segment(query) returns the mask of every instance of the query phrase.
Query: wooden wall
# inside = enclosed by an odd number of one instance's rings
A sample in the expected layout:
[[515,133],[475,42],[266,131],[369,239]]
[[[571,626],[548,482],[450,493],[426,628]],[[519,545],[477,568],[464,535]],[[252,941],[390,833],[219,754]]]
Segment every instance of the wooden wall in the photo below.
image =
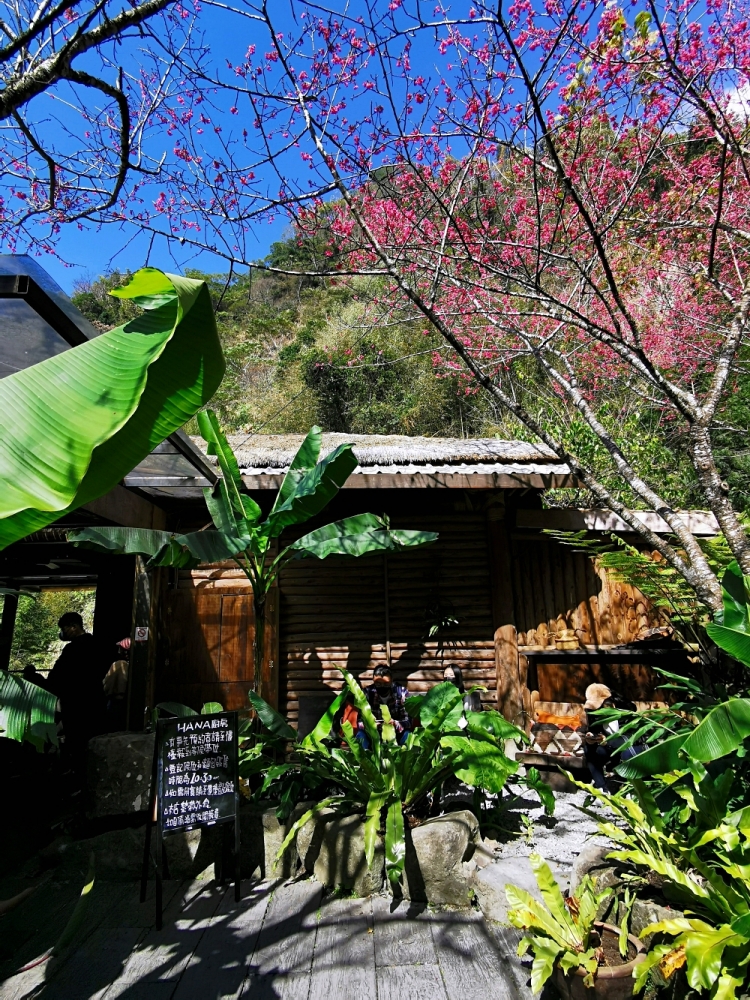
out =
[[[272,597],[262,692],[296,725],[308,730],[342,685],[337,666],[345,666],[366,685],[375,666],[390,659],[396,679],[418,693],[440,680],[448,662],[462,667],[467,683],[485,686],[484,702],[515,718],[525,662],[524,647],[553,646],[552,635],[563,628],[574,628],[583,645],[613,645],[633,639],[640,629],[655,623],[643,596],[634,588],[612,581],[587,558],[537,532],[514,530],[512,512],[507,520],[501,494],[453,490],[397,491],[356,491],[358,498],[342,496],[331,520],[367,509],[388,511],[393,527],[435,530],[441,536],[436,544],[409,552],[352,559],[298,560],[287,566]],[[243,707],[252,677],[253,612],[249,584],[239,569],[228,564],[183,571],[161,602],[160,662],[157,689],[158,700],[180,700],[198,707],[200,701],[219,700],[229,707]],[[540,665],[538,675],[527,679],[545,701],[577,701],[591,680],[603,680],[631,693],[636,700],[650,700],[654,680],[646,668],[631,666],[612,669]],[[426,635],[436,609],[457,618],[458,625],[431,639]],[[513,674],[513,704],[505,711],[503,688]]]
[[[438,531],[440,541],[422,549],[395,554],[370,556],[357,560],[331,558],[322,563],[302,559],[287,566],[280,582],[280,702],[293,725],[301,718],[305,730],[343,683],[336,666],[346,667],[363,683],[370,683],[374,666],[388,662],[387,639],[395,678],[417,694],[442,679],[443,668],[450,663],[461,666],[467,683],[485,686],[484,700],[494,708],[496,697],[493,628],[490,595],[490,571],[485,513],[463,510],[459,513],[449,511],[392,517],[392,527]],[[440,640],[427,638],[430,609],[439,606],[458,621],[458,625],[446,631]]]
[[[646,598],[637,588],[617,581],[588,557],[537,532],[512,531],[508,532],[517,651],[505,647],[505,669],[516,670],[522,687],[538,691],[541,701],[564,702],[584,702],[586,687],[593,682],[602,682],[634,701],[651,701],[655,696],[656,675],[647,666],[635,664],[540,664],[529,669],[523,649],[555,648],[554,635],[563,629],[574,629],[582,646],[611,646],[633,641],[640,631],[659,623]],[[505,710],[517,723],[521,721],[520,705],[510,705]],[[503,689],[503,656],[498,656],[499,692]],[[512,662],[517,656],[518,668]],[[511,677],[511,687],[517,678]]]
[[590,558],[538,532],[510,531],[510,542],[515,618],[519,645],[548,645],[552,643],[552,635],[562,629],[575,629],[581,643],[585,645],[613,645],[631,641],[641,629],[656,623],[645,598],[635,587],[614,581],[605,571],[598,569]]
[[[218,701],[228,710],[248,708],[247,692],[254,680],[253,645],[255,628],[252,595],[246,578],[234,564],[205,565],[196,570],[178,572],[177,586],[163,591],[160,603],[159,654],[155,701],[177,701],[198,709],[207,701]],[[273,702],[272,690],[276,690],[275,665],[277,590],[273,589],[269,597],[267,608],[267,625],[264,664],[261,691]]]

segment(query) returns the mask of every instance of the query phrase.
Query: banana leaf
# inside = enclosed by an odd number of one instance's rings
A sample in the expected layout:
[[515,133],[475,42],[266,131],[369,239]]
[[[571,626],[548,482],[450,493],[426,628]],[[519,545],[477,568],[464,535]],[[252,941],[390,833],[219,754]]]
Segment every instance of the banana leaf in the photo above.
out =
[[0,671],[0,736],[20,742],[27,740],[41,750],[47,739],[56,744],[54,720],[57,699],[55,695],[17,675],[4,671]]
[[248,696],[250,702],[264,726],[274,735],[293,741],[297,739],[297,733],[276,710],[254,691],[250,690]]
[[708,625],[706,630],[711,639],[723,650],[746,666],[750,667],[750,597],[748,593],[749,579],[744,577],[737,562],[733,561],[727,568],[722,579],[723,610],[715,616],[715,622]]
[[313,468],[309,470],[295,483],[292,492],[278,507],[274,507],[268,517],[259,527],[266,536],[273,538],[281,534],[285,527],[303,523],[322,511],[331,501],[357,466],[357,459],[354,457],[351,444],[343,444],[330,453]]
[[97,528],[91,527],[69,531],[67,537],[71,543],[80,547],[106,551],[116,554],[137,554],[147,557],[147,568],[161,567],[193,568],[204,562],[217,562],[230,559],[244,549],[245,543],[242,539],[236,538],[219,531],[202,531],[179,535],[153,529],[118,527]]
[[[324,559],[331,555],[341,555],[357,557],[380,551],[398,551],[407,548],[429,544],[437,540],[438,535],[434,532],[410,530],[396,530],[385,527],[357,533],[345,534],[345,522],[337,522],[335,526],[341,527],[341,533],[332,537],[312,539],[324,529],[319,529],[293,543],[289,548],[295,552],[295,558],[313,558]],[[351,518],[346,521],[356,521],[360,518]],[[326,528],[335,527],[329,524]]]
[[112,294],[133,300],[146,311],[141,316],[105,334],[0,380],[0,432],[5,443],[0,455],[0,549],[108,492],[158,445],[207,403],[221,381],[225,367],[206,283],[147,268],[138,271],[127,285]]
[[319,458],[322,441],[322,432],[320,426],[314,425],[308,433],[293,460],[280,488],[279,493],[272,508],[273,512],[285,504],[295,491],[297,485],[306,473],[317,465]]
[[733,698],[713,709],[689,735],[682,748],[685,754],[701,762],[710,762],[737,750],[750,734],[750,698]]
[[678,770],[685,762],[679,753],[690,732],[685,731],[667,739],[632,758],[617,765],[615,769],[616,773],[629,780],[644,778],[649,778],[656,774],[664,774],[670,771]]

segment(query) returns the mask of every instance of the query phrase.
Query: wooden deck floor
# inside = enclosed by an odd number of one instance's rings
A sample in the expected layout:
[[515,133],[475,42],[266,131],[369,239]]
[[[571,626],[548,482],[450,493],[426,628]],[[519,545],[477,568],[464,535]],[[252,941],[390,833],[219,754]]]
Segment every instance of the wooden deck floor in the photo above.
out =
[[153,901],[139,904],[137,885],[97,884],[77,948],[56,966],[49,963],[20,974],[11,974],[47,949],[70,914],[77,891],[50,884],[11,915],[4,917],[0,942],[0,1000],[19,1000],[39,996],[45,1000],[283,1000],[492,1000],[527,1000],[531,995],[526,983],[528,975],[515,956],[517,934],[487,923],[474,911],[434,911],[411,903],[394,906],[388,898],[356,899],[322,898],[321,886],[311,879],[282,885],[268,882],[243,884],[243,901],[235,904],[232,891],[203,881],[166,884],[164,930],[153,930]]

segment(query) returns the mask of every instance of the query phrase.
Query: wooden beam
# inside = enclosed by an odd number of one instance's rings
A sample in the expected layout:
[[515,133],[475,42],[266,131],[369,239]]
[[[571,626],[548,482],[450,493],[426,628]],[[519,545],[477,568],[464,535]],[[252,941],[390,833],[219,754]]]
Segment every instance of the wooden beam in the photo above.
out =
[[82,506],[82,508],[122,526],[148,528],[164,530],[166,526],[167,515],[163,509],[118,484],[107,494]]
[[[634,530],[628,524],[612,511],[604,509],[579,509],[567,508],[563,509],[531,510],[519,509],[516,516],[516,524],[518,528],[550,529],[572,531],[584,530],[607,532],[613,531],[629,533]],[[696,535],[713,536],[720,534],[718,523],[713,513],[702,511],[686,511],[681,513],[691,532]],[[664,534],[671,534],[672,530],[664,519],[654,511],[634,511],[639,519],[654,532]]]

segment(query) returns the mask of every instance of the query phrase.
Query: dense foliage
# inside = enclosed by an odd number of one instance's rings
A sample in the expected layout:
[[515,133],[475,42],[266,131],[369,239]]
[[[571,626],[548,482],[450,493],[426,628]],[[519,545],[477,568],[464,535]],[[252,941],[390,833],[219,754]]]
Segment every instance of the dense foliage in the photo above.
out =
[[82,615],[85,631],[92,631],[95,599],[95,590],[77,590],[44,591],[37,595],[20,594],[12,643],[10,666],[11,671],[22,671],[27,665],[44,672],[50,670],[64,647],[59,637],[58,619],[66,612],[73,611]]

